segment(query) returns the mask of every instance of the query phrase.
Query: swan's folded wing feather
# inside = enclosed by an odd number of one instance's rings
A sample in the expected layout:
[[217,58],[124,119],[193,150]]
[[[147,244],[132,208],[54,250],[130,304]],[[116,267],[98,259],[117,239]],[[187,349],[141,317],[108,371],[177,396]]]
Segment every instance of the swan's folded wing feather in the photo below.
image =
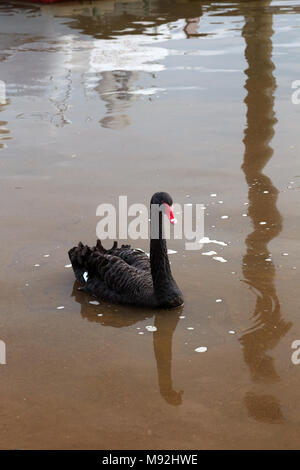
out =
[[131,299],[144,297],[146,292],[151,292],[152,288],[152,279],[150,275],[128,264],[122,259],[116,256],[107,254],[93,253],[90,258],[88,264],[88,283],[87,287],[94,282],[102,281],[102,289],[105,288],[114,293],[121,296],[125,295],[132,298]]
[[111,255],[121,258],[124,261],[129,265],[135,267],[140,270],[150,272],[151,269],[149,256],[143,251],[140,249],[134,249],[129,245],[123,245],[120,247],[117,246],[117,242],[115,242],[112,248],[107,250],[103,247],[101,242],[102,241],[98,240],[96,246],[91,250],[98,251],[99,253]]
[[153,292],[153,286],[151,274],[150,272],[143,271],[129,264],[119,257],[107,253],[103,253],[98,250],[92,249],[79,243],[77,247],[72,248],[69,252],[69,256],[77,279],[84,288],[86,290],[107,298],[114,296],[118,301],[122,300],[118,296],[125,296],[129,299],[136,300],[147,297]]

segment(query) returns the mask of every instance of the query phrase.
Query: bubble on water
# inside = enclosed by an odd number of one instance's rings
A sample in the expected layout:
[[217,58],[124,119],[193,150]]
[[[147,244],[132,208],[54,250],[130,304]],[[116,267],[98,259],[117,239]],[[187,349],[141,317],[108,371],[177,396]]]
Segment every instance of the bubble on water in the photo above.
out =
[[213,259],[218,261],[222,263],[228,262],[227,261],[225,258],[221,257],[214,256]]
[[194,327],[187,327],[187,330],[194,330]]
[[57,309],[58,310],[64,309],[64,306],[58,306]]
[[211,256],[217,254],[215,251],[208,251],[210,252],[206,252],[202,253],[202,255]]
[[197,348],[196,347],[195,352],[199,352],[200,353],[205,352],[207,351],[207,347],[205,346],[201,346]]
[[89,304],[94,305],[100,305],[100,302],[99,302],[95,300],[96,301],[89,301]]
[[282,253],[282,256],[288,256],[288,253],[284,252],[286,253]]
[[228,333],[230,334],[234,334],[237,333],[233,330],[229,330]]
[[216,299],[216,303],[219,303],[223,301],[222,299]]
[[230,217],[228,215],[225,215],[221,216],[221,219],[227,219]]
[[152,332],[153,332],[157,331],[157,327],[150,325],[145,327],[147,331]]
[[258,223],[261,225],[264,225],[268,223],[266,221],[262,221]]
[[223,246],[227,246],[228,244],[222,241],[212,240],[208,238],[210,237],[204,237],[199,240],[199,243],[203,244],[214,243],[212,244],[217,244]]
[[217,194],[215,193],[210,194],[211,197],[217,197]]
[[45,254],[45,255],[42,256],[46,258],[50,256],[49,254]]
[[67,264],[63,267],[67,268],[71,268],[72,266],[72,264]]
[[35,264],[34,267],[39,267],[41,265],[39,264]]
[[168,249],[168,254],[176,254],[177,252],[177,251],[170,249]]

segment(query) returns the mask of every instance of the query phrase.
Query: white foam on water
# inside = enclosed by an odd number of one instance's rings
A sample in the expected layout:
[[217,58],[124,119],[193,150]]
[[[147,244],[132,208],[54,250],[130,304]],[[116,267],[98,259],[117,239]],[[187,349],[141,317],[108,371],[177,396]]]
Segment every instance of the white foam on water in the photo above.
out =
[[45,255],[42,256],[46,258],[50,256],[49,254],[45,254]]
[[233,330],[229,330],[228,333],[230,334],[234,334],[237,333]]
[[267,222],[266,221],[262,221],[258,224],[263,225],[267,224]]
[[98,316],[99,317],[103,316],[104,315],[100,313],[96,315]]
[[213,259],[223,263],[227,262],[227,260],[225,258],[221,257],[214,256]]
[[216,299],[216,303],[219,303],[223,301],[222,299]]
[[100,302],[96,301],[89,301],[89,304],[94,305],[100,305]]
[[288,253],[282,253],[282,256],[288,256]]
[[217,194],[215,193],[210,194],[211,197],[217,197]]
[[182,315],[183,316],[179,316],[179,319],[185,319],[186,317]]
[[187,327],[188,330],[194,330],[194,327]]
[[33,266],[38,267],[40,266],[40,264],[36,264]]
[[210,252],[205,252],[201,254],[203,255],[210,256],[218,254],[214,251],[208,251]]
[[146,331],[153,332],[157,331],[157,328],[154,326],[149,325],[149,326],[144,327],[148,330]]
[[72,266],[72,264],[67,264],[63,267],[67,268],[71,268]]
[[200,242],[198,243],[205,244],[212,243],[217,244],[223,246],[227,246],[228,244],[224,242],[220,241],[214,240],[209,239],[209,237],[204,237],[198,241]]
[[203,346],[197,348],[196,347],[195,352],[201,352],[199,353],[205,352],[207,351],[207,347]]
[[58,310],[64,309],[64,306],[58,306],[57,309]]
[[220,219],[227,219],[230,217],[226,215],[224,215],[220,217],[222,218]]
[[169,249],[168,250],[168,254],[176,254],[177,252],[177,251]]

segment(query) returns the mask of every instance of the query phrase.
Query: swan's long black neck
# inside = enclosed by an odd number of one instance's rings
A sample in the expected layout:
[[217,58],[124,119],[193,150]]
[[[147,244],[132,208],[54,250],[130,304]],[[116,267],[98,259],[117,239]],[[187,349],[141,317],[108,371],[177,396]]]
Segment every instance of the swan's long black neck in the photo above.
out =
[[[158,234],[153,230],[153,226],[151,223],[150,259],[152,279],[153,279],[154,292],[157,294],[163,294],[166,290],[167,286],[174,281],[172,276],[168,257],[166,240],[164,236],[162,214],[160,211],[159,216],[159,227]],[[155,238],[153,238],[154,232],[155,234]]]

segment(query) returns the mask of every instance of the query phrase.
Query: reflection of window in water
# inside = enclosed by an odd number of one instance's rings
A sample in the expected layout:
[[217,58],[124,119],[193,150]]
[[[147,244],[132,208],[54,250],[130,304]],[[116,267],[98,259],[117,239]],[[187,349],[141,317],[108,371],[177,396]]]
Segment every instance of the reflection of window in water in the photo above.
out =
[[97,91],[106,105],[106,114],[100,121],[101,126],[105,128],[116,129],[121,129],[126,127],[131,124],[129,117],[126,113],[126,110],[131,102],[136,101],[136,96],[129,91],[137,80],[139,75],[137,72],[127,71],[108,71],[106,72],[102,72],[102,78],[99,82],[95,90]]
[[195,17],[197,18],[190,18],[186,19],[186,24],[184,28],[184,32],[185,32],[187,38],[195,37],[199,36],[199,27],[200,17]]
[[[9,137],[10,132],[7,128],[7,127],[8,122],[0,120],[0,149],[7,147],[5,141],[11,139],[10,135]],[[1,79],[0,82],[0,113],[4,108],[6,104],[8,104],[6,97],[6,87],[5,83]]]

